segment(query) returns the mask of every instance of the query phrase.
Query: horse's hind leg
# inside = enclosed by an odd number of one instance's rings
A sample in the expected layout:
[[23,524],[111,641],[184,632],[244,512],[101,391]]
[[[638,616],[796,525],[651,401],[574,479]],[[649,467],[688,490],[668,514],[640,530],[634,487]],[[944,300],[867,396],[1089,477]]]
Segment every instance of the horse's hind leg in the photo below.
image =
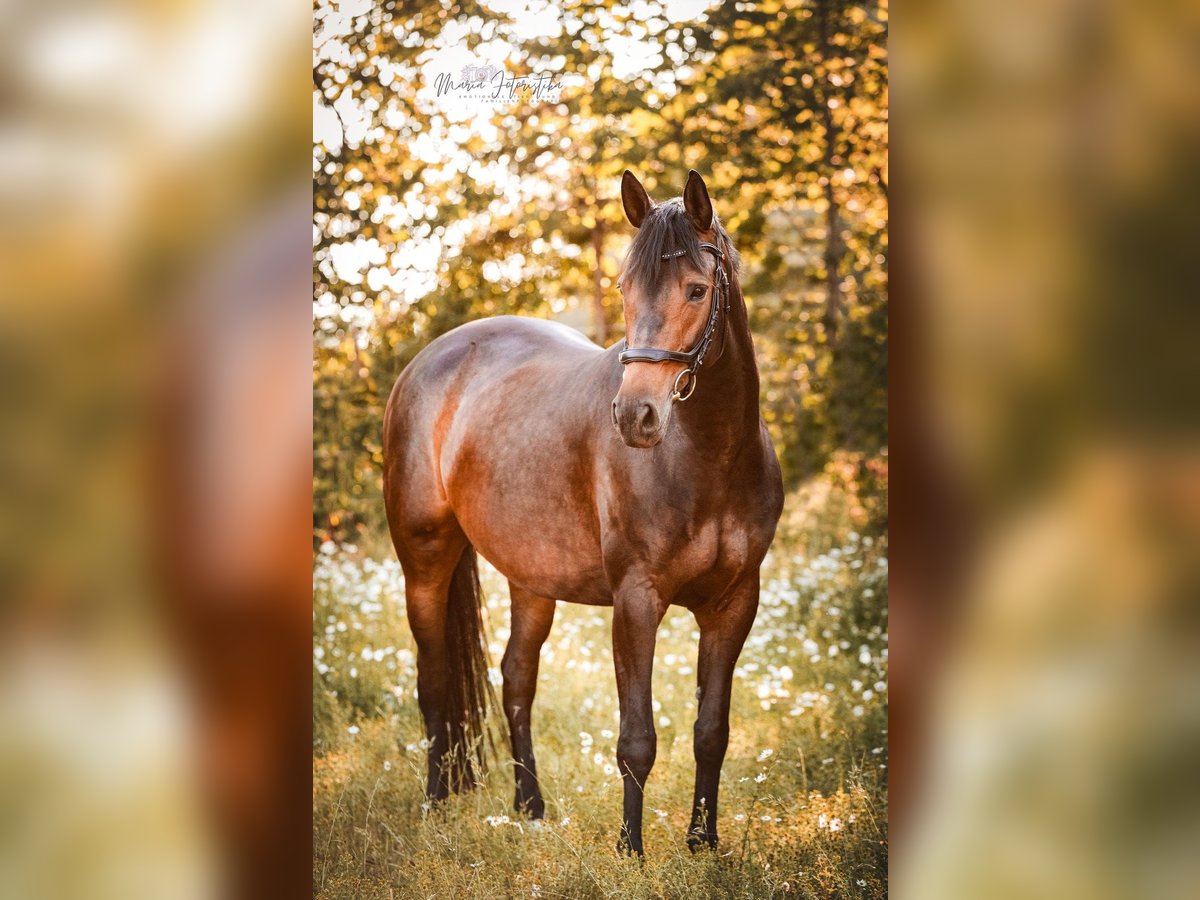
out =
[[503,704],[508,722],[515,769],[516,787],[514,805],[518,812],[528,812],[535,820],[544,816],[544,803],[538,783],[530,728],[531,708],[536,689],[540,649],[550,631],[555,611],[555,601],[525,591],[510,582],[512,630],[502,662],[503,686]]
[[417,646],[418,700],[429,744],[427,795],[432,801],[445,798],[449,791],[474,786],[472,756],[481,765],[486,744],[486,713],[490,694],[476,557],[446,496],[441,474],[440,445],[454,408],[446,405],[447,384],[425,385],[412,381],[410,368],[400,378],[387,405],[384,426],[384,498],[391,537],[404,572],[407,616]]
[[450,758],[450,721],[451,693],[457,673],[452,670],[449,645],[446,641],[446,609],[449,603],[450,585],[468,542],[455,522],[451,520],[436,528],[420,527],[396,542],[404,572],[404,590],[409,625],[416,642],[416,695],[425,724],[425,736],[430,744],[425,795],[432,800],[442,800],[449,794],[451,785]]

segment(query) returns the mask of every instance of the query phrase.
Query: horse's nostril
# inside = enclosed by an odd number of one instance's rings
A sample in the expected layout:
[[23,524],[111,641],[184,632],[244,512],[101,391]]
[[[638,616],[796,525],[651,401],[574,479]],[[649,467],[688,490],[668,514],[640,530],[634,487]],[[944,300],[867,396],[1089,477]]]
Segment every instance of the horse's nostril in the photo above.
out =
[[658,428],[658,415],[654,406],[649,403],[643,403],[639,411],[638,420],[639,427],[643,433],[652,433]]

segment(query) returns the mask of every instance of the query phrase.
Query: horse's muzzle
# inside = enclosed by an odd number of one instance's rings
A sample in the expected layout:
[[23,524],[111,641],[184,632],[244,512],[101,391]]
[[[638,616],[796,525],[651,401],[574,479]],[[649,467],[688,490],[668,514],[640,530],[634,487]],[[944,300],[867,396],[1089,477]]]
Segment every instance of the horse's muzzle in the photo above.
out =
[[612,404],[612,417],[613,423],[626,445],[635,448],[650,448],[660,443],[664,436],[667,417],[670,411],[661,412],[656,404],[645,399],[623,398],[619,394]]

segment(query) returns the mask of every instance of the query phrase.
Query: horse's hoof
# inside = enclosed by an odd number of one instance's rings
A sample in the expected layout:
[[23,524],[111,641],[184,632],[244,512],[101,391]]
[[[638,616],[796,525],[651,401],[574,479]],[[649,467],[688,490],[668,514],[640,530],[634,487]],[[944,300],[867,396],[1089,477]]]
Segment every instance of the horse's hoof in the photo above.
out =
[[616,844],[616,848],[618,855],[624,858],[631,858],[636,856],[639,862],[644,862],[644,853],[642,848],[634,848],[627,838],[622,837]]
[[544,818],[545,814],[545,804],[541,797],[525,799],[518,796],[514,801],[514,808],[517,813],[525,815],[534,820],[540,820]]
[[693,833],[688,835],[687,840],[688,849],[694,854],[703,850],[711,850],[715,851],[718,843],[716,834]]

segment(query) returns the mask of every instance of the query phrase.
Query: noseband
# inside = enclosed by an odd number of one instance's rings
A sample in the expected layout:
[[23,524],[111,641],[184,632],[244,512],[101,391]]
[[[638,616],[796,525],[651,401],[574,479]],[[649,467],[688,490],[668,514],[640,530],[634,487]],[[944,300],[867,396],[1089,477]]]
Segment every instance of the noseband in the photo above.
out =
[[[632,362],[647,362],[652,363],[675,362],[684,363],[687,367],[677,375],[672,390],[672,401],[685,401],[693,394],[697,380],[697,370],[703,363],[718,328],[723,322],[722,312],[729,313],[729,283],[724,264],[725,258],[721,250],[711,243],[701,242],[698,247],[714,254],[717,263],[711,295],[709,316],[702,334],[690,350],[683,352],[652,348],[635,348],[623,350],[618,357],[621,364],[626,365]],[[662,255],[661,259],[668,260],[686,255],[686,249]],[[724,348],[724,329],[722,329],[722,352]],[[687,380],[681,389],[681,382],[686,374]]]

